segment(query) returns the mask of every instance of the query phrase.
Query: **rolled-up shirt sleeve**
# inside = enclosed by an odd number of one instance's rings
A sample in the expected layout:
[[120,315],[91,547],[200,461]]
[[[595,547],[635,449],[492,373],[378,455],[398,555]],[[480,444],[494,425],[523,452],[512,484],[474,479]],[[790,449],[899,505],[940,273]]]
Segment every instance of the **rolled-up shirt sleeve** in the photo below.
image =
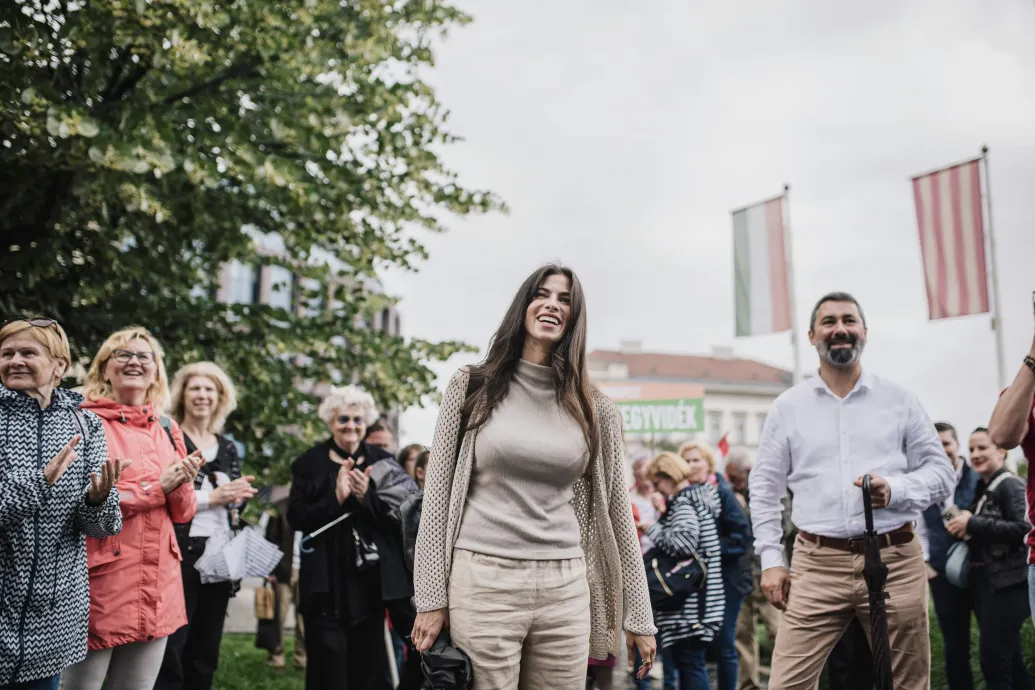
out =
[[787,492],[787,480],[791,465],[791,458],[787,435],[783,424],[779,407],[774,405],[764,423],[754,465],[749,476],[749,484],[752,524],[755,540],[755,552],[760,558],[763,571],[775,567],[786,567],[781,540],[783,531],[781,519],[782,513],[781,500]]
[[942,502],[953,492],[956,478],[954,468],[943,448],[935,427],[919,401],[914,397],[911,402],[904,440],[904,447],[907,463],[906,474],[885,478],[891,491],[889,507],[901,510],[923,511],[932,504]]

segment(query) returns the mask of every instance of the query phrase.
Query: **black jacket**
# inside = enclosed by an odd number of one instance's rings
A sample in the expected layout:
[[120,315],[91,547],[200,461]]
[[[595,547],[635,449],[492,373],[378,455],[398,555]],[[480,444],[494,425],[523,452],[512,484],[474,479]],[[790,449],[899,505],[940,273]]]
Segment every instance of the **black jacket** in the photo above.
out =
[[[308,535],[347,512],[350,516],[303,546],[300,561],[299,585],[302,615],[317,615],[355,625],[370,615],[380,615],[385,601],[410,598],[413,594],[412,581],[404,563],[401,530],[389,507],[379,499],[374,480],[369,484],[364,507],[353,495],[340,505],[334,491],[339,466],[330,459],[329,452],[333,447],[343,459],[350,456],[330,439],[313,447],[292,463],[292,479],[287,515],[292,528]],[[379,562],[373,569],[361,570],[357,567],[353,530],[377,546]],[[381,449],[364,443],[359,446],[354,458],[360,471],[382,462],[396,463],[394,457]]]
[[724,588],[727,598],[737,595],[744,598],[754,590],[752,567],[752,551],[753,537],[750,523],[727,480],[720,473],[717,477],[717,492],[720,500],[721,514],[718,526],[721,549],[721,557]]
[[1027,578],[1027,550],[1025,546],[1025,537],[1031,529],[1026,517],[1025,485],[1023,480],[1013,474],[1000,482],[981,507],[980,513],[975,512],[989,485],[1007,471],[1004,467],[986,483],[983,479],[979,484],[971,510],[975,513],[968,522],[967,531],[971,537],[970,544],[972,560],[982,564],[993,590],[997,590],[1025,582]]
[[[928,540],[929,564],[940,573],[944,574],[945,567],[949,548],[955,540],[947,531],[942,516],[942,503],[935,503],[928,507],[923,513],[922,517],[927,528]],[[980,480],[980,475],[961,459],[964,463],[960,480],[957,484],[954,492],[953,503],[961,510],[969,509],[974,503],[975,496]]]

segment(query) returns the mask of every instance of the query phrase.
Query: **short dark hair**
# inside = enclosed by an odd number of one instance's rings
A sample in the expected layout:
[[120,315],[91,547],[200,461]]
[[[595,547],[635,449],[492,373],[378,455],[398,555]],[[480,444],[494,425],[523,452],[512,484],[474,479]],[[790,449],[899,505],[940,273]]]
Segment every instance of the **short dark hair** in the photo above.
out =
[[977,433],[983,433],[991,435],[990,434],[989,429],[985,427],[980,426],[976,428],[975,428],[972,434]]
[[958,441],[958,436],[955,427],[950,424],[946,422],[935,422],[934,426],[938,433],[949,432],[951,433],[954,440]]
[[365,438],[367,438],[374,433],[381,431],[390,431],[386,425],[383,419],[379,419],[367,427]]
[[858,301],[850,294],[846,292],[831,292],[820,298],[815,305],[812,311],[810,321],[810,331],[814,331],[816,321],[820,307],[827,302],[846,302],[854,304],[858,310],[864,329],[866,326],[866,319],[862,308]]

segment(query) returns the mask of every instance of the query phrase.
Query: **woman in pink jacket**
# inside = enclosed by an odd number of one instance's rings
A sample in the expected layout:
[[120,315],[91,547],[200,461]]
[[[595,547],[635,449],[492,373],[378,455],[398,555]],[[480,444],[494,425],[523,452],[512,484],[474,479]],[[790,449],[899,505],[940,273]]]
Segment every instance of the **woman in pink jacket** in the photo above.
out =
[[202,461],[198,453],[188,456],[181,430],[173,421],[164,429],[161,416],[168,399],[168,385],[160,344],[143,328],[131,328],[111,334],[94,358],[85,382],[86,402],[81,406],[101,417],[110,456],[134,461],[123,472],[118,483],[123,521],[122,534],[104,539],[86,539],[91,603],[87,659],[65,670],[63,690],[100,690],[107,676],[107,690],[151,690],[161,665],[168,635],[187,623],[179,562],[181,558],[172,523],[188,523],[197,511],[193,482]]

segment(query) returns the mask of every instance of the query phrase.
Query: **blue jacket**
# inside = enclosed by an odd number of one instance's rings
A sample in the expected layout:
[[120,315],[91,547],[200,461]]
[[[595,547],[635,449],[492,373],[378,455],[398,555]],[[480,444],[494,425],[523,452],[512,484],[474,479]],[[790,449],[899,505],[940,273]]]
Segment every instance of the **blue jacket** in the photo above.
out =
[[[954,540],[946,531],[941,515],[941,504],[935,504],[930,506],[924,511],[923,516],[928,534],[929,564],[940,573],[944,573],[948,551]],[[956,486],[953,500],[955,505],[961,510],[969,510],[973,502],[980,477],[966,462],[961,459],[964,463],[962,475]]]
[[724,587],[728,597],[734,595],[747,596],[754,588],[752,565],[752,554],[753,536],[750,523],[739,503],[730,484],[721,474],[717,474],[717,492],[721,506],[721,515],[718,526],[721,549],[721,558]]

